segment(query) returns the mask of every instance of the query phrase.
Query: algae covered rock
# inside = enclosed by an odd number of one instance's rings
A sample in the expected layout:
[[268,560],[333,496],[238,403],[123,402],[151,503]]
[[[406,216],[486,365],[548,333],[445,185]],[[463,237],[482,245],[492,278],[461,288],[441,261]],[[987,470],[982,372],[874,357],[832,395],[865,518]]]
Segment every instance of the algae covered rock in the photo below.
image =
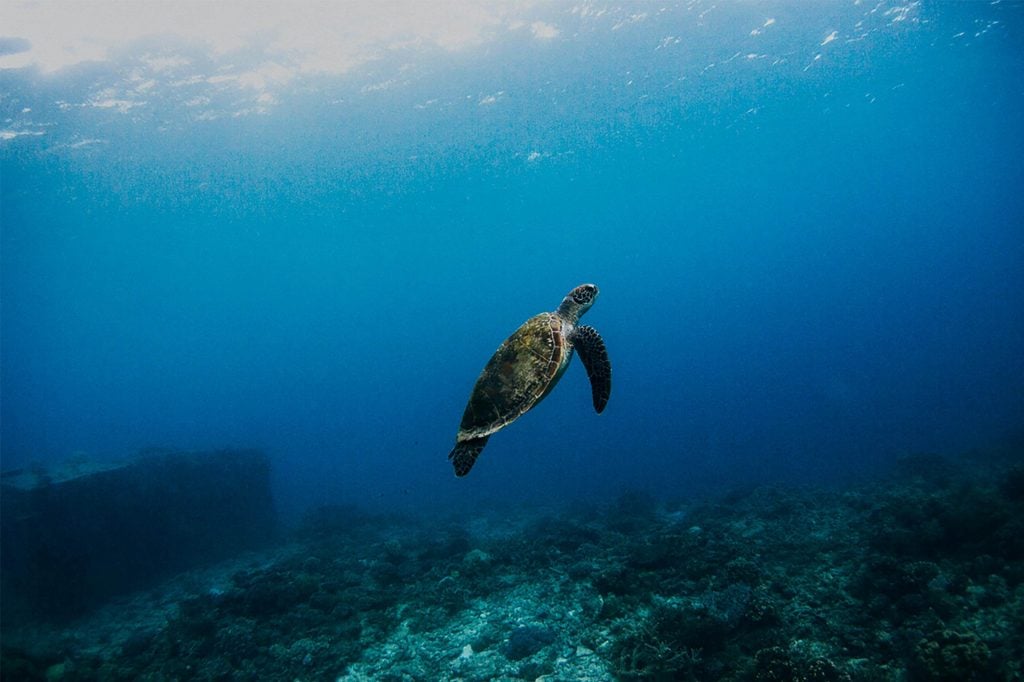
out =
[[912,679],[924,682],[968,682],[1000,679],[990,671],[991,653],[987,645],[974,633],[943,630],[919,641],[915,647],[912,669]]
[[549,628],[536,625],[522,625],[513,630],[503,648],[503,652],[508,659],[517,661],[532,655],[538,652],[555,641],[555,633]]
[[754,682],[849,682],[850,676],[837,668],[833,662],[826,658],[805,658],[790,650],[775,646],[758,651],[755,658]]

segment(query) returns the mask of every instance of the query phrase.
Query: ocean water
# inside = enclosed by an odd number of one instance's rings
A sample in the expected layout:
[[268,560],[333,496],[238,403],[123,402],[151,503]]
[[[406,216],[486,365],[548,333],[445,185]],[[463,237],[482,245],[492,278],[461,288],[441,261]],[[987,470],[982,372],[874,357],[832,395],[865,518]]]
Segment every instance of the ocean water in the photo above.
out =
[[[0,13],[0,343],[0,454],[5,470],[72,456],[123,457],[145,448],[258,447],[271,457],[276,502],[286,516],[326,503],[428,514],[611,499],[630,488],[669,498],[768,482],[845,482],[913,452],[957,453],[998,439],[1024,425],[1024,5],[1017,2],[948,3],[895,0],[735,3],[500,3],[221,7],[185,3],[136,11],[113,5],[5,4]],[[585,373],[576,359],[556,390],[534,410],[493,438],[471,474],[456,481],[446,457],[477,374],[506,335],[583,282],[596,282],[602,295],[583,321],[602,332],[613,364],[613,393],[604,414],[594,415]]]

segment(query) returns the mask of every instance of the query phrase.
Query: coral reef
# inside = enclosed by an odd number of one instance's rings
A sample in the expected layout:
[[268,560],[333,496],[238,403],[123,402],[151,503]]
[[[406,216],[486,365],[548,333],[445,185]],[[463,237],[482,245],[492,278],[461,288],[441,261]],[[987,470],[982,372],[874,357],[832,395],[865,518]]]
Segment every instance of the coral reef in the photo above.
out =
[[281,546],[180,576],[161,587],[113,603],[70,626],[42,625],[4,632],[2,667],[5,680],[547,680],[689,680],[842,682],[888,680],[1021,680],[1024,652],[1024,563],[1020,542],[1024,505],[1020,464],[975,459],[956,462],[921,455],[901,462],[890,477],[841,490],[746,489],[712,500],[665,503],[634,492],[603,508],[575,508],[545,515],[475,519],[470,525],[376,516],[348,508],[316,509]]

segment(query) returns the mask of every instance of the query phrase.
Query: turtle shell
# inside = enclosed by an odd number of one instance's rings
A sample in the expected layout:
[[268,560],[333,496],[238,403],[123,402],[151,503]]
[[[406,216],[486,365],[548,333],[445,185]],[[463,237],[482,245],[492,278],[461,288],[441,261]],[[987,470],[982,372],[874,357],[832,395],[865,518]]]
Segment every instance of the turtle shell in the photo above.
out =
[[489,435],[506,426],[537,404],[552,389],[567,367],[572,351],[571,345],[564,338],[561,319],[553,313],[542,313],[527,320],[499,347],[479,376],[462,418],[457,442]]

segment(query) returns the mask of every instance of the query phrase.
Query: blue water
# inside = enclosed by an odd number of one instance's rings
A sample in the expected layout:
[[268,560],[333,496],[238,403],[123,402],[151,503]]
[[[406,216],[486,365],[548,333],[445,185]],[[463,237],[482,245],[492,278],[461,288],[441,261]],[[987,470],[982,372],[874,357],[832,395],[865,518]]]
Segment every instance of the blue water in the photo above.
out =
[[[901,454],[926,451],[956,454],[1024,426],[1024,6],[1020,3],[906,3],[870,2],[539,6],[517,10],[525,26],[499,26],[458,50],[422,42],[384,48],[344,73],[303,72],[254,84],[216,78],[290,62],[259,39],[226,54],[185,36],[141,37],[97,60],[48,71],[32,65],[0,70],[2,269],[2,464],[7,469],[84,453],[115,458],[149,446],[194,449],[251,445],[272,455],[278,504],[287,512],[326,502],[422,510],[602,498],[632,487],[674,496],[762,481],[831,482],[873,470]],[[584,319],[604,335],[614,369],[613,395],[604,415],[594,415],[585,374],[578,361],[541,406],[493,438],[469,478],[456,480],[446,459],[474,379],[498,344],[526,318],[556,306],[573,285],[598,283],[602,296]],[[10,33],[0,51],[15,55],[27,46]]]

